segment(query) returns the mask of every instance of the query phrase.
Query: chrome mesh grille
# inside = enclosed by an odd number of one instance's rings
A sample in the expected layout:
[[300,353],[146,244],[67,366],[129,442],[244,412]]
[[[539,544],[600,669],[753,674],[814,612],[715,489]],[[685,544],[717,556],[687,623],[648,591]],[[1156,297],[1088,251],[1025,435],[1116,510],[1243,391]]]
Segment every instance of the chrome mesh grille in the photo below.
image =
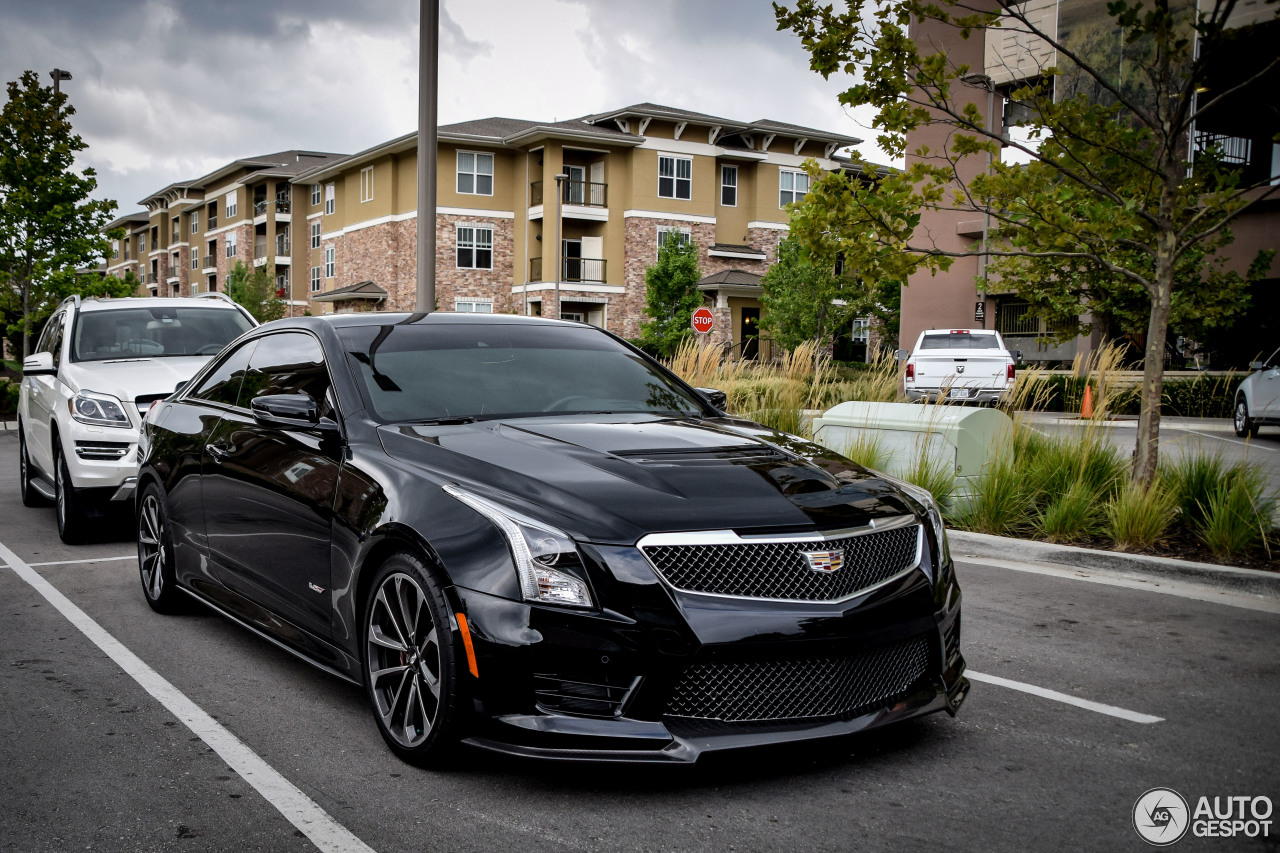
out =
[[668,701],[668,716],[734,722],[803,719],[848,716],[886,706],[927,674],[929,662],[929,640],[922,636],[848,657],[833,656],[783,660],[747,662],[709,662],[692,665],[681,676]]
[[[739,544],[646,545],[641,549],[654,567],[670,585],[685,591],[753,598],[811,601],[840,601],[898,574],[916,563],[919,535],[918,524],[836,538],[802,542],[750,542]],[[802,552],[843,551],[843,566],[836,571],[824,572],[813,570]]]

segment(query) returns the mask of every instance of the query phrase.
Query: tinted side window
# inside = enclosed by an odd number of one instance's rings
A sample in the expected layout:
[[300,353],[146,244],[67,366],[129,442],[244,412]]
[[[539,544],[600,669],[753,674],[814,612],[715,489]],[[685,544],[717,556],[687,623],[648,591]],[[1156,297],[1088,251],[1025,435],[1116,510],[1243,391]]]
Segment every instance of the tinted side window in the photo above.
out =
[[62,346],[64,339],[64,325],[65,315],[59,314],[55,319],[50,340],[50,348],[53,358],[53,365],[56,367],[60,366],[62,350]]
[[214,403],[236,406],[243,380],[246,374],[250,358],[258,341],[249,341],[229,354],[213,372],[208,375],[196,390],[192,393],[190,397]]
[[63,314],[59,313],[49,319],[44,328],[38,342],[32,351],[33,353],[42,352],[52,352],[51,346],[55,330],[60,327],[63,319]]
[[247,408],[253,397],[277,394],[306,394],[316,401],[323,416],[334,416],[329,401],[330,381],[319,342],[309,334],[297,332],[269,335],[258,340],[258,345],[250,360],[250,368],[241,390],[241,406]]

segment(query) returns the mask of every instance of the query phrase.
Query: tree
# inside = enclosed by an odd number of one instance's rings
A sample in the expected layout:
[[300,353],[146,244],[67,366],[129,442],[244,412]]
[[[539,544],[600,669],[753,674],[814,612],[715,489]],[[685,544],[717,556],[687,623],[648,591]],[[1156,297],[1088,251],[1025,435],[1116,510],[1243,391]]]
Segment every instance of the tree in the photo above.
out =
[[[1234,218],[1280,188],[1242,180],[1211,143],[1192,164],[1185,159],[1195,127],[1233,97],[1280,68],[1276,54],[1232,78],[1215,71],[1209,59],[1218,55],[1236,0],[1218,0],[1200,5],[1156,0],[1150,8],[1120,0],[1106,4],[1111,20],[1099,26],[1046,31],[1024,3],[999,6],[989,0],[851,0],[843,12],[810,0],[797,0],[794,10],[775,6],[779,27],[798,33],[818,73],[859,75],[839,99],[848,107],[873,106],[881,147],[893,156],[910,156],[905,170],[855,182],[842,173],[819,179],[792,228],[826,250],[891,250],[896,256],[875,256],[901,280],[918,270],[943,270],[958,256],[980,254],[995,258],[999,273],[1018,285],[1037,281],[1041,299],[1072,315],[1079,313],[1080,281],[1108,300],[1122,290],[1145,297],[1144,374],[1132,477],[1139,483],[1149,483],[1156,472],[1165,343],[1178,292],[1185,305],[1188,287],[1213,276],[1212,257],[1230,239],[1228,225]],[[951,59],[929,39],[913,40],[907,27],[951,29],[959,38],[983,38],[992,29],[1019,40],[1038,39],[1057,57],[1008,91],[1027,139],[1004,142],[1030,161],[1026,166],[1001,163],[1001,134],[976,107],[974,84],[992,85],[990,79]],[[988,244],[966,252],[942,251],[919,227],[921,210],[963,209],[989,218],[994,228]],[[910,133],[938,121],[951,129],[944,150],[907,149]],[[970,157],[990,158],[990,169],[967,181],[960,163]],[[1229,311],[1239,302],[1206,309]]]
[[265,267],[250,268],[241,261],[237,261],[229,274],[226,290],[229,297],[241,305],[261,324],[284,317],[286,309],[285,301],[277,297],[277,290],[274,279]]
[[668,233],[659,249],[656,263],[646,269],[646,306],[643,313],[650,319],[641,326],[640,344],[663,357],[671,357],[683,342],[694,334],[690,325],[692,312],[702,304],[702,296],[697,287],[701,272],[696,248],[686,236],[674,231]]
[[764,291],[761,302],[766,310],[760,324],[783,349],[791,350],[806,340],[816,341],[820,347],[830,344],[836,330],[849,325],[853,317],[861,314],[867,300],[856,296],[856,284],[851,278],[835,272],[835,259],[817,257],[795,237],[788,237],[779,243],[776,262],[760,281]]
[[69,119],[74,113],[66,95],[40,85],[36,71],[25,71],[19,81],[7,84],[8,100],[0,115],[0,308],[7,317],[16,316],[16,328],[11,320],[6,333],[21,333],[23,357],[30,353],[31,330],[51,312],[61,297],[76,290],[76,269],[91,265],[104,256],[109,245],[103,232],[116,206],[114,201],[88,199],[97,186],[94,169],[86,168],[81,175],[71,170],[76,153],[88,147],[73,131]]

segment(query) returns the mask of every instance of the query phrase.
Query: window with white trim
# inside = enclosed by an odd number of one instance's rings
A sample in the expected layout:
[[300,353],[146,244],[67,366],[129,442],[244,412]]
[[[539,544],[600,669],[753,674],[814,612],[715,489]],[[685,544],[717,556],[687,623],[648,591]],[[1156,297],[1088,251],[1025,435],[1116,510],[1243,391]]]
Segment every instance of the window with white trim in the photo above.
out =
[[691,188],[692,158],[659,154],[659,164],[658,197],[686,200],[691,199]]
[[193,248],[189,250],[190,254],[190,266],[191,270],[199,270],[199,253]]
[[374,167],[370,166],[362,169],[360,175],[360,200],[362,204],[373,200],[374,188]]
[[805,172],[782,169],[779,170],[780,200],[779,205],[781,209],[789,203],[801,201],[808,192],[810,183],[809,175]]
[[326,247],[324,253],[324,278],[334,278],[336,273],[335,247],[331,245]]
[[325,215],[333,215],[336,208],[336,187],[334,183],[325,184],[325,207],[324,209]]
[[195,234],[199,232],[199,210],[193,210],[190,215],[191,234]]
[[493,299],[486,299],[464,298],[455,300],[455,311],[463,313],[480,313],[493,314]]
[[322,198],[322,191],[321,184],[317,183],[311,184],[310,193],[310,205],[314,207],[320,205]]
[[457,193],[462,194],[493,195],[494,158],[492,154],[486,153],[458,151],[457,156]]
[[658,226],[657,231],[657,248],[660,250],[664,243],[668,234],[674,234],[680,244],[685,245],[689,244],[691,240],[691,228],[687,227],[667,226]]
[[320,266],[315,266],[310,268],[310,274],[311,292],[315,293],[321,291],[322,283],[321,275],[322,271]]
[[112,240],[112,258],[114,259],[119,257],[120,251],[120,241],[116,240]]
[[321,244],[322,229],[320,221],[313,221],[310,225],[310,248],[313,249],[319,248]]
[[738,166],[721,165],[721,206],[736,206],[738,183]]
[[139,258],[146,252],[146,234],[140,234],[137,239],[138,251]]
[[458,268],[473,269],[492,269],[493,228],[459,224],[456,230],[456,264]]
[[225,242],[225,258],[232,258],[236,255],[237,245],[237,234],[233,231],[231,232],[227,232]]
[[238,210],[237,191],[233,191],[226,194],[225,199],[225,215],[228,219],[236,215]]

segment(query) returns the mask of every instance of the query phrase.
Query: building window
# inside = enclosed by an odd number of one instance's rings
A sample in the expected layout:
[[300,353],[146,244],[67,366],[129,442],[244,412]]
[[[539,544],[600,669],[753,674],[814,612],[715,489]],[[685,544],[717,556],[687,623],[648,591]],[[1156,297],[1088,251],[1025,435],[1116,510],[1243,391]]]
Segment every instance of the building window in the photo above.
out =
[[659,226],[657,229],[657,247],[659,251],[664,244],[668,234],[675,234],[678,242],[682,245],[687,245],[691,240],[691,229],[687,227],[665,226]]
[[460,151],[457,155],[457,192],[461,194],[493,195],[493,171],[494,163],[492,154]]
[[193,210],[190,215],[190,219],[191,233],[194,234],[198,233],[199,229],[199,210]]
[[723,165],[721,169],[721,206],[736,206],[738,179],[738,167]]
[[225,216],[229,219],[237,214],[238,209],[237,194],[233,191],[225,195]]
[[335,184],[331,183],[325,185],[325,207],[324,209],[325,215],[333,215],[336,207],[336,189]]
[[492,269],[493,229],[487,227],[465,226],[457,226],[457,267],[471,269]]
[[310,194],[310,205],[314,207],[320,205],[322,198],[322,189],[320,184],[316,183],[311,185]]
[[493,313],[493,303],[492,299],[477,299],[466,298],[455,300],[455,311],[465,313],[484,313],[489,314]]
[[237,236],[235,232],[228,232],[226,236],[225,245],[225,258],[231,258],[235,257],[237,248]]
[[146,238],[145,234],[138,235],[138,249],[139,257],[146,252]]
[[659,174],[658,197],[686,200],[691,199],[691,185],[692,159],[670,155],[659,155]]
[[810,179],[807,173],[789,170],[779,170],[780,188],[780,208],[784,207],[789,203],[801,201],[809,190]]
[[360,175],[360,199],[361,203],[372,201],[374,192],[374,167],[370,166],[362,169]]
[[199,269],[199,255],[198,251],[194,251],[194,246],[190,251],[190,267],[193,271]]
[[322,230],[320,221],[315,221],[310,224],[310,248],[315,249],[320,247]]
[[315,293],[321,291],[321,266],[310,267],[310,272],[311,292]]
[[335,246],[326,246],[324,253],[324,274],[325,278],[334,278],[336,273],[335,250]]
[[112,241],[112,258],[114,259],[119,257],[120,249],[120,241]]
[[199,285],[198,281],[190,283],[190,296],[196,296],[199,292]]

